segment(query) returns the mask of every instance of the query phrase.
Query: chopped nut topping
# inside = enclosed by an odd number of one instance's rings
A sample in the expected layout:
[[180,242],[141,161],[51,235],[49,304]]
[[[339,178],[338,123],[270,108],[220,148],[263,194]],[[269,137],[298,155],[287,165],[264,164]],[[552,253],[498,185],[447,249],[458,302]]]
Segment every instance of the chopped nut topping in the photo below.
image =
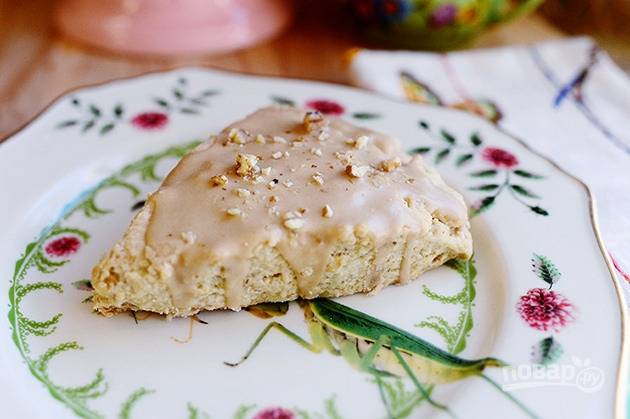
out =
[[370,138],[364,135],[357,138],[354,143],[354,147],[357,149],[361,149],[365,147],[367,144]]
[[273,206],[268,209],[268,214],[274,216],[280,216],[280,214],[276,206]]
[[314,269],[311,267],[307,267],[300,271],[300,274],[303,276],[312,276],[314,272]]
[[325,205],[322,209],[322,216],[326,218],[330,218],[332,217],[334,213],[332,208],[328,205]]
[[305,114],[303,122],[306,129],[309,132],[314,130],[320,128],[325,125],[327,121],[325,119],[323,115],[318,111],[309,111]]
[[407,195],[404,199],[404,201],[407,206],[407,207],[412,208],[413,204],[413,200],[412,197],[408,196]]
[[351,177],[356,178],[360,178],[362,177],[369,171],[370,167],[365,165],[359,166],[351,164],[347,166],[346,167],[346,173]]
[[226,210],[226,213],[230,216],[234,216],[234,217],[243,215],[242,214],[242,211],[238,208],[230,208]]
[[307,208],[302,207],[298,209],[297,212],[301,215],[305,214],[308,210]]
[[322,150],[319,148],[311,148],[310,152],[315,155],[320,156],[322,156]]
[[319,141],[323,141],[327,140],[330,136],[328,130],[324,129],[320,131],[317,137],[317,138]]
[[321,173],[317,172],[311,176],[311,182],[312,182],[318,185],[322,185],[324,182],[323,176]]
[[290,156],[290,153],[287,151],[284,152],[284,157],[287,158]]
[[213,186],[218,186],[223,187],[227,185],[228,183],[228,178],[224,175],[216,175],[211,177],[209,183]]
[[261,134],[257,134],[257,136],[255,138],[255,142],[259,144],[265,144],[266,142],[266,141],[265,137]]
[[281,151],[277,151],[272,154],[272,158],[275,159],[280,159],[283,155],[283,153]]
[[291,230],[296,230],[302,228],[306,222],[302,219],[296,218],[291,218],[286,220],[285,220],[283,224],[287,228]]
[[337,151],[334,155],[342,164],[346,165],[350,165],[352,162],[353,157],[351,153],[349,152],[341,152]]
[[273,136],[272,140],[274,143],[285,144],[287,143],[287,141],[284,137],[278,136]]
[[291,146],[294,147],[300,147],[302,146],[304,142],[304,138],[302,137],[298,137],[294,139],[293,139],[291,143]]
[[393,158],[388,160],[384,160],[381,164],[381,170],[386,171],[384,172],[389,172],[393,171],[401,166],[401,161],[399,157],[398,157]]
[[262,175],[267,176],[269,176],[271,174],[272,168],[270,167],[266,167],[261,170]]
[[351,138],[345,140],[346,144],[353,146],[356,149],[360,149],[364,148],[367,144],[369,140],[369,137],[362,135],[355,139]]
[[275,195],[271,195],[273,196],[270,196],[268,200],[269,200],[270,203],[277,203],[279,201],[279,197]]
[[283,214],[283,219],[287,220],[288,219],[301,217],[302,214],[300,212],[296,211],[288,211]]
[[195,233],[194,233],[190,231],[186,232],[182,232],[181,235],[182,240],[187,244],[194,244],[195,240],[196,242],[196,237]]
[[228,142],[231,142],[237,144],[245,144],[249,135],[246,131],[238,128],[233,128],[229,131],[228,136]]
[[249,190],[242,188],[236,188],[235,191],[236,195],[242,198],[243,198],[247,197],[251,195],[251,193]]
[[236,157],[236,172],[239,176],[244,177],[253,177],[260,172],[260,168],[256,165],[259,159],[256,155],[238,153]]
[[283,183],[284,186],[288,188],[290,188],[294,184],[293,182],[289,180],[285,180]]

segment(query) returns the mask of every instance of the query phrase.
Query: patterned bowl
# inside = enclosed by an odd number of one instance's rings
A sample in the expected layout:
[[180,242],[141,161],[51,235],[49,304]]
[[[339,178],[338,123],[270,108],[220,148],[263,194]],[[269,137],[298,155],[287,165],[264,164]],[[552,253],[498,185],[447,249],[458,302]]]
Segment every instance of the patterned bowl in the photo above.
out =
[[351,12],[359,21],[364,33],[368,38],[385,46],[401,48],[444,50],[451,48],[471,39],[490,25],[505,21],[533,10],[544,0],[349,0]]

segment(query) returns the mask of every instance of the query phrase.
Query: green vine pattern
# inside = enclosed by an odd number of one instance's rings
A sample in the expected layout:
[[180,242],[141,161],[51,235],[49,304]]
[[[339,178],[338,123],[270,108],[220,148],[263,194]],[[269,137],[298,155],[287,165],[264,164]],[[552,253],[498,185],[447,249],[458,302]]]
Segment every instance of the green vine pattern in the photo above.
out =
[[210,418],[209,414],[201,410],[190,403],[188,403],[187,406],[188,415],[188,419],[208,419]]
[[423,395],[414,388],[409,391],[401,378],[397,377],[392,379],[383,380],[383,389],[391,410],[392,417],[398,419],[404,419],[410,417],[418,405],[425,400]]
[[[468,337],[473,327],[472,309],[476,295],[475,280],[477,273],[473,258],[467,261],[451,260],[445,264],[457,272],[464,280],[464,285],[460,292],[454,295],[442,295],[431,290],[424,284],[422,293],[430,299],[444,304],[461,306],[456,324],[452,325],[441,316],[430,316],[414,326],[432,330],[439,334],[444,341],[448,351],[455,355],[459,353],[465,349]],[[383,389],[391,410],[392,418],[401,419],[408,418],[425,399],[415,388],[408,390],[401,378],[396,377],[383,380]],[[427,388],[430,393],[433,389],[433,384]]]
[[246,419],[247,415],[257,406],[253,404],[250,405],[242,405],[237,408],[237,410],[234,415],[234,419]]
[[132,408],[143,398],[148,395],[155,393],[156,391],[144,388],[140,388],[135,391],[125,400],[121,406],[120,411],[118,415],[119,419],[131,419],[131,414]]
[[[30,337],[41,337],[50,335],[55,332],[62,318],[62,313],[56,313],[46,321],[37,321],[30,318],[22,311],[21,304],[26,296],[36,291],[48,290],[63,294],[63,286],[60,282],[48,281],[26,282],[28,272],[33,269],[45,275],[52,274],[69,262],[69,258],[54,260],[46,255],[45,244],[62,235],[71,235],[84,244],[89,241],[90,236],[87,232],[77,228],[62,226],[75,213],[83,213],[88,219],[107,214],[110,210],[99,207],[96,203],[97,195],[104,190],[115,187],[127,188],[135,197],[140,193],[139,189],[125,179],[138,173],[143,181],[160,180],[155,172],[156,164],[165,158],[180,158],[201,142],[195,141],[184,145],[172,147],[160,153],[148,156],[141,160],[125,167],[119,172],[111,176],[67,206],[61,218],[42,232],[39,238],[26,246],[23,254],[16,263],[9,294],[9,307],[8,318],[12,333],[12,339],[33,376],[45,386],[51,395],[70,409],[78,416],[86,418],[100,418],[104,416],[88,406],[88,402],[106,394],[108,387],[103,371],[99,369],[92,380],[86,384],[74,387],[66,387],[56,384],[48,372],[48,366],[52,360],[64,353],[84,349],[76,341],[64,342],[48,349],[39,356],[32,354],[28,343]],[[131,408],[132,402],[128,409],[121,409],[121,416]]]
[[447,320],[440,316],[430,316],[416,325],[418,327],[430,329],[436,332],[441,336],[445,343],[448,351],[456,355],[463,351],[467,344],[467,339],[473,327],[472,309],[476,295],[475,280],[477,273],[473,259],[467,261],[453,260],[446,263],[447,266],[457,271],[464,280],[464,285],[460,292],[454,295],[443,295],[432,291],[425,285],[423,285],[423,294],[432,300],[437,301],[444,304],[461,306],[458,316],[457,321],[455,325],[450,324]]

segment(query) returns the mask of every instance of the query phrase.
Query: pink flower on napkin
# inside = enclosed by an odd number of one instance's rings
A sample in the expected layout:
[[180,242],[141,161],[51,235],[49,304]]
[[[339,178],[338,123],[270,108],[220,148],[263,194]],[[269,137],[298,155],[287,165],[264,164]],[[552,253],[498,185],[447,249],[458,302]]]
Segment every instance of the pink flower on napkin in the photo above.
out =
[[132,124],[139,128],[147,130],[160,129],[164,127],[168,122],[168,115],[163,113],[157,112],[145,112],[137,115],[131,120]]
[[531,327],[541,331],[553,330],[557,332],[569,322],[573,320],[573,305],[562,295],[554,291],[542,288],[535,288],[528,291],[525,295],[521,296],[517,304],[517,310],[523,319]]

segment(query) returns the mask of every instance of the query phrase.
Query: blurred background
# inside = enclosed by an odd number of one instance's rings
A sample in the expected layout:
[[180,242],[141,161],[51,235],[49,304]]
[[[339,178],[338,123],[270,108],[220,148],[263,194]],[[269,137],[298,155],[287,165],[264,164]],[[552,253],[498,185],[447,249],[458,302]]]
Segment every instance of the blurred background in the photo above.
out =
[[249,73],[313,79],[339,83],[350,83],[346,64],[353,48],[452,50],[523,44],[581,34],[592,36],[626,71],[630,70],[630,0],[430,0],[73,0],[1,0],[0,12],[0,138],[6,137],[39,112],[56,97],[72,88],[152,71],[191,65],[204,66]]

